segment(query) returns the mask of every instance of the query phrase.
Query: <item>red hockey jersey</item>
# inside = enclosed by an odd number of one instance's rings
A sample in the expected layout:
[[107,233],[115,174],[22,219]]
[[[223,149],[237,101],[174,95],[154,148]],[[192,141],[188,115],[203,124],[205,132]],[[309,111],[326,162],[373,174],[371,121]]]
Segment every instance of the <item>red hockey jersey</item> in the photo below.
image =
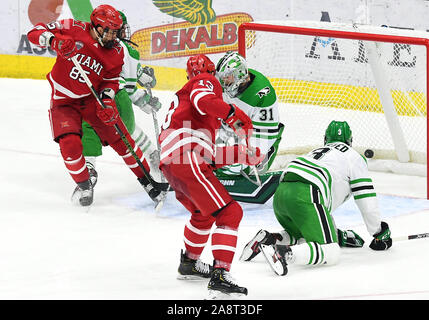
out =
[[220,83],[213,75],[207,73],[203,73],[191,79],[181,90],[175,93],[174,99],[164,121],[159,139],[161,147],[161,166],[170,162],[174,159],[181,159],[181,156],[185,151],[192,150],[200,155],[209,162],[214,161],[215,151],[215,138],[216,130],[220,127],[222,119],[226,119],[231,110],[231,106],[223,101],[222,96],[222,89]]
[[[97,92],[101,92],[104,88],[111,88],[116,92],[119,86],[119,75],[122,69],[124,53],[120,44],[110,49],[104,48],[95,40],[90,36],[90,23],[83,22],[71,19],[67,19],[45,24],[41,23],[36,25],[28,33],[28,40],[41,47],[40,38],[41,34],[48,31],[54,34],[59,34],[70,36],[76,41],[76,45],[78,49],[76,56],[80,64],[88,76]],[[74,103],[78,99],[83,99],[91,96],[90,90],[82,78],[71,60],[58,57],[51,71],[47,76],[52,88],[52,99],[53,103]]]

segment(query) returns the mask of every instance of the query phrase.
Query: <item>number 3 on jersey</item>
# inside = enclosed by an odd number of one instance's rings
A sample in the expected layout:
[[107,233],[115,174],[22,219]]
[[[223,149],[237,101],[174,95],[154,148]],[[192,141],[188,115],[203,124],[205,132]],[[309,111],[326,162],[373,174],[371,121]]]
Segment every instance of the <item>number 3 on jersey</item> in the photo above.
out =
[[[161,126],[163,130],[165,130],[170,126],[171,122],[171,118],[173,114],[179,105],[178,95],[175,95],[171,104],[171,106],[166,116],[166,118],[164,122]],[[212,83],[210,81],[206,80],[200,80],[198,83],[199,85],[207,88],[211,91],[213,91],[214,87]],[[205,91],[207,90],[206,88]]]
[[169,111],[168,111],[164,122],[161,126],[162,129],[165,130],[170,126],[171,122],[171,118],[173,114],[179,105],[178,95],[174,95],[173,100],[171,103],[171,105]]

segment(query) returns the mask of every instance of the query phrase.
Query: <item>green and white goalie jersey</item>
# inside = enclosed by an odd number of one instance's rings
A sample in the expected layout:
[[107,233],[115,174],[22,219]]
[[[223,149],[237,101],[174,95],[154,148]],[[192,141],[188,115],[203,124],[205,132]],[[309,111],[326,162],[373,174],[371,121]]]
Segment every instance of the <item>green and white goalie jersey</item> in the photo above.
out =
[[[269,81],[264,75],[257,71],[249,68],[249,74],[251,78],[251,82],[249,86],[235,98],[230,97],[224,93],[223,97],[225,102],[235,104],[251,118],[253,124],[254,130],[250,143],[252,147],[260,147],[261,153],[267,155],[262,163],[257,166],[259,172],[262,173],[268,170],[277,152],[283,129],[283,125],[279,122],[279,114],[277,98],[275,91]],[[223,124],[218,134],[216,142],[222,144],[231,145],[237,142],[236,137],[231,128]],[[247,166],[238,164],[222,168],[223,174],[239,174],[241,170],[244,170]]]
[[340,142],[334,142],[312,151],[306,155],[297,158],[290,162],[284,172],[280,180],[306,182],[317,186],[320,191],[326,209],[331,213],[352,196],[360,211],[370,235],[372,235],[379,231],[381,221],[376,194],[372,180],[369,175],[366,159],[351,147],[344,143]]

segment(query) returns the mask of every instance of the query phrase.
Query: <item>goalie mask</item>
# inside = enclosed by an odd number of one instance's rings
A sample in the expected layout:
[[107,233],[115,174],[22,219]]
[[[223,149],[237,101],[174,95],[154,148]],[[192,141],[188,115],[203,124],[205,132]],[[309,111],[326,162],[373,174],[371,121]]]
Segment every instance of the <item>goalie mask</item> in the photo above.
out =
[[218,79],[221,84],[224,91],[232,98],[236,97],[239,93],[240,86],[247,81],[248,75],[248,71],[247,64],[244,58],[236,52],[228,51],[224,57],[220,59],[217,65],[216,70],[216,74]]
[[325,132],[324,142],[326,144],[334,142],[342,142],[350,146],[352,145],[352,132],[347,122],[345,120],[344,122],[338,121],[332,121],[327,128]]
[[[91,22],[93,27],[98,41],[103,47],[108,48],[112,48],[118,43],[123,22],[120,14],[116,9],[109,5],[100,5],[94,9],[90,16]],[[99,32],[98,27],[100,27],[103,29],[102,33]]]

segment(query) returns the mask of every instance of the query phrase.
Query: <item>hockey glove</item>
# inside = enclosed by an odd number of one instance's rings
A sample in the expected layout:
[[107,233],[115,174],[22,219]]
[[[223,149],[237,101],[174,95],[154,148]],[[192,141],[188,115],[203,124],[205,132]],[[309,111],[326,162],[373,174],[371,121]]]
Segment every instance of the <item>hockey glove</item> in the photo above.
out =
[[140,64],[138,66],[137,76],[137,80],[140,85],[146,88],[151,88],[155,87],[156,83],[156,79],[154,73],[154,69],[150,67],[146,66],[142,68]]
[[51,48],[57,52],[57,55],[65,59],[70,58],[74,56],[77,50],[77,48],[74,39],[68,36],[58,34],[51,38],[50,40],[50,44]]
[[246,113],[233,104],[230,104],[231,108],[231,111],[227,118],[224,120],[227,125],[232,128],[239,138],[246,139],[246,143],[253,132],[253,125],[251,120]]
[[114,98],[114,93],[113,89],[108,88],[104,89],[100,97],[103,105],[99,104],[97,100],[96,107],[96,113],[99,119],[106,125],[111,126],[115,125],[118,121],[119,115]]
[[[261,154],[260,148],[256,147],[255,148],[251,148],[240,145],[239,144],[241,152],[245,154],[245,160],[244,164],[251,166],[259,164],[264,158],[264,155]],[[243,162],[238,162],[241,163]]]
[[132,99],[133,97],[133,103],[138,106],[141,110],[148,114],[149,114],[154,110],[155,112],[159,111],[161,107],[161,103],[160,103],[158,98],[152,96],[144,90],[142,89],[137,89],[137,91],[133,94]]
[[370,244],[369,247],[374,250],[380,251],[389,249],[392,245],[391,233],[389,227],[387,223],[382,221],[381,224],[381,231],[373,235],[374,238]]
[[340,247],[349,247],[358,248],[363,247],[364,241],[359,235],[352,230],[344,230],[337,229],[338,237],[338,243]]
[[239,144],[231,146],[216,146],[216,155],[214,163],[212,163],[212,167],[216,169],[229,165],[235,164],[237,163],[249,165],[254,165],[260,162],[265,157],[261,153],[259,148],[255,148],[254,153],[250,153],[246,146]]

